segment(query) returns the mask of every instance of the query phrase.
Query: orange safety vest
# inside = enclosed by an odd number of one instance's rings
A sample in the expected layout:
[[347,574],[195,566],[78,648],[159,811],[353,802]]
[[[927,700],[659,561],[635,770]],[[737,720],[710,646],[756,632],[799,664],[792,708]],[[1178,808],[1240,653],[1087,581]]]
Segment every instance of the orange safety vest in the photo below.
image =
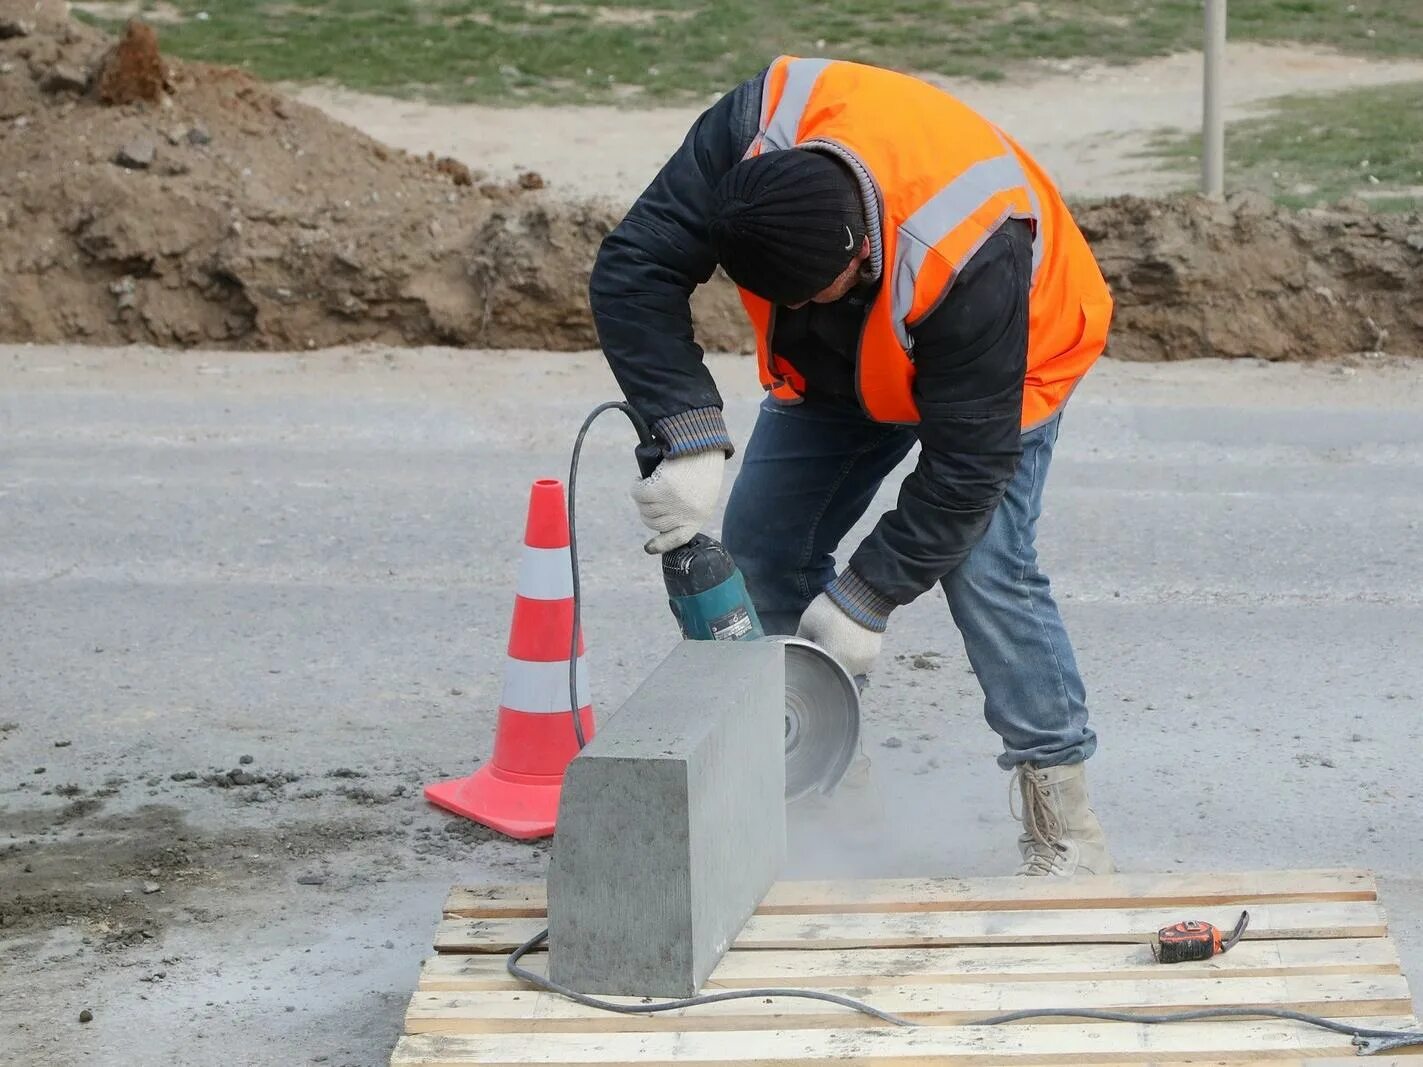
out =
[[[818,147],[856,162],[866,171],[879,195],[882,276],[859,342],[856,376],[861,407],[876,422],[913,424],[920,420],[912,390],[915,374],[911,329],[939,305],[957,276],[983,242],[1009,218],[1027,219],[1035,229],[1023,417],[1024,430],[1049,420],[1104,349],[1112,308],[1111,296],[1092,253],[1054,185],[1036,162],[995,126],[947,93],[908,75],[849,62],[781,56],[765,76],[759,131],[746,156],[796,147]],[[776,307],[744,289],[739,294],[755,330],[762,384],[782,403],[798,403],[806,383],[790,364],[771,350]]]

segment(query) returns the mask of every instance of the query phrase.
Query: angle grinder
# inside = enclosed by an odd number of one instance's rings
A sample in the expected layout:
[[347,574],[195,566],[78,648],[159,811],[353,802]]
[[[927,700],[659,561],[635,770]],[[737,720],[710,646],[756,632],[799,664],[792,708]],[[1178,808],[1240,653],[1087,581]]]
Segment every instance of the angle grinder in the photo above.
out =
[[[662,571],[671,609],[686,640],[777,640],[785,645],[785,760],[787,801],[794,801],[815,793],[829,794],[841,781],[859,745],[859,692],[854,680],[831,655],[807,639],[765,634],[738,567],[723,544],[700,533],[686,544],[662,555]],[[661,451],[648,434],[635,451],[643,478],[649,476],[661,460]]]

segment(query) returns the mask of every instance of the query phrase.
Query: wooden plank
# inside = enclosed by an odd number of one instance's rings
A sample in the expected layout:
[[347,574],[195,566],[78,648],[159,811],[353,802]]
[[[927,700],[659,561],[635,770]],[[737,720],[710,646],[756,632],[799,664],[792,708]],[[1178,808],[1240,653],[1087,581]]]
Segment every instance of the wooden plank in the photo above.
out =
[[[1233,1021],[1154,1026],[1119,1024],[994,1027],[929,1027],[898,1029],[678,1033],[550,1034],[533,1041],[523,1034],[427,1034],[402,1036],[391,1059],[392,1067],[521,1067],[531,1065],[635,1064],[639,1067],[746,1067],[751,1064],[778,1067],[825,1059],[865,1067],[934,1067],[946,1063],[975,1067],[1002,1064],[1166,1063],[1200,1061],[1235,1064],[1263,1061],[1305,1064],[1315,1058],[1348,1059],[1355,1054],[1349,1038],[1296,1023],[1277,1021]],[[1362,1026],[1416,1026],[1412,1019],[1357,1019]]]
[[[885,912],[1118,908],[1175,905],[1182,907],[1320,901],[1372,901],[1378,898],[1373,874],[1359,870],[1317,870],[1313,871],[1268,871],[1209,875],[1131,874],[1077,878],[1072,880],[1004,878],[976,879],[926,878],[820,882],[782,882],[772,888],[757,914],[881,913]],[[487,918],[537,918],[546,915],[547,899],[543,883],[530,885],[454,887],[445,904],[446,917]]]
[[[1408,986],[1402,975],[1337,975],[1202,981],[1168,979],[1100,983],[1092,981],[885,986],[869,996],[874,1006],[925,1026],[970,1025],[992,1014],[1053,1006],[1147,1013],[1213,1007],[1274,1007],[1329,1016],[1389,1016],[1412,1011]],[[550,993],[526,991],[416,992],[405,1017],[406,1033],[610,1033],[617,1032],[881,1028],[884,1022],[854,1010],[800,997],[746,998],[654,1014],[624,1015],[586,1006]],[[850,987],[825,990],[845,997],[865,996],[865,991]],[[612,1003],[638,1005],[641,998],[613,998]]]
[[[1228,929],[1239,915],[1234,909],[1203,907],[1184,915],[1181,907],[1134,909],[935,912],[807,916],[753,915],[733,946],[740,949],[813,949],[818,950],[1001,944],[1148,943],[1158,929],[1187,917],[1206,920]],[[1251,908],[1252,921],[1245,936],[1252,940],[1312,938],[1361,938],[1386,936],[1387,928],[1382,908],[1375,902],[1273,903]],[[543,927],[539,919],[444,919],[438,930],[434,947],[441,952],[507,952],[527,941]]]
[[[956,982],[1063,980],[1119,981],[1162,978],[1209,979],[1307,974],[1398,974],[1401,968],[1395,945],[1386,937],[1354,940],[1288,940],[1243,942],[1230,952],[1206,961],[1171,965],[1168,976],[1146,945],[995,946],[930,949],[862,949],[816,952],[792,951],[732,951],[725,956],[707,984],[707,990],[777,985],[810,988]],[[425,991],[517,990],[526,987],[507,973],[503,956],[464,953],[435,955],[424,961],[418,988]],[[538,974],[547,974],[547,954],[535,953],[525,957],[524,965]]]

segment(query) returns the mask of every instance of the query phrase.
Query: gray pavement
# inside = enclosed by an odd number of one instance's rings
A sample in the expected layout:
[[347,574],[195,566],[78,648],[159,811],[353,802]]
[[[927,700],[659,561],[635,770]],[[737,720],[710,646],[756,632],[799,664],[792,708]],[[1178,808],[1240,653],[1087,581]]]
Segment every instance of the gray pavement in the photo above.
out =
[[[0,346],[0,923],[0,1056],[8,1063],[380,1064],[388,1054],[444,893],[452,882],[531,879],[546,869],[547,849],[504,842],[428,809],[418,795],[424,781],[468,772],[489,750],[528,482],[562,474],[577,421],[614,387],[595,356],[363,350],[283,356]],[[1103,364],[1072,401],[1049,486],[1040,548],[1078,646],[1103,747],[1091,766],[1094,795],[1122,867],[1144,871],[1356,866],[1376,869],[1411,979],[1423,983],[1423,716],[1423,363],[1347,367]],[[1000,874],[1012,868],[1006,785],[946,608],[935,593],[895,616],[865,713],[880,815],[849,799],[797,819],[790,874]],[[598,707],[613,710],[676,640],[625,489],[633,474],[626,427],[610,416],[591,438],[581,488],[586,624]],[[745,440],[758,392],[749,362],[716,360],[735,435]],[[916,668],[911,653],[942,652],[939,669]]]

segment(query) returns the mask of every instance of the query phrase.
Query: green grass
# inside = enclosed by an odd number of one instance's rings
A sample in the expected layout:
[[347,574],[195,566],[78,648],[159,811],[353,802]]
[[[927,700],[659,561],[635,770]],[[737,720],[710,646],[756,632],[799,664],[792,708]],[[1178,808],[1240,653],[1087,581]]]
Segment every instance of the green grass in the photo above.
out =
[[[1423,210],[1423,107],[1423,81],[1390,86],[1352,90],[1327,95],[1286,97],[1273,102],[1270,115],[1229,124],[1226,136],[1227,188],[1260,190],[1286,206],[1303,207],[1351,196],[1364,196],[1376,210]],[[1163,138],[1157,146],[1169,166],[1185,169],[1199,162],[1200,136]]]
[[[859,59],[913,71],[996,79],[1014,62],[1081,57],[1121,62],[1198,46],[1201,34],[1201,0],[633,0],[179,0],[168,0],[185,20],[159,27],[164,49],[181,56],[244,66],[266,79],[329,80],[356,89],[437,99],[500,102],[630,100],[641,102],[703,99],[754,73],[780,52]],[[1230,0],[1230,34],[1234,40],[1301,41],[1373,56],[1423,56],[1423,0]]]

